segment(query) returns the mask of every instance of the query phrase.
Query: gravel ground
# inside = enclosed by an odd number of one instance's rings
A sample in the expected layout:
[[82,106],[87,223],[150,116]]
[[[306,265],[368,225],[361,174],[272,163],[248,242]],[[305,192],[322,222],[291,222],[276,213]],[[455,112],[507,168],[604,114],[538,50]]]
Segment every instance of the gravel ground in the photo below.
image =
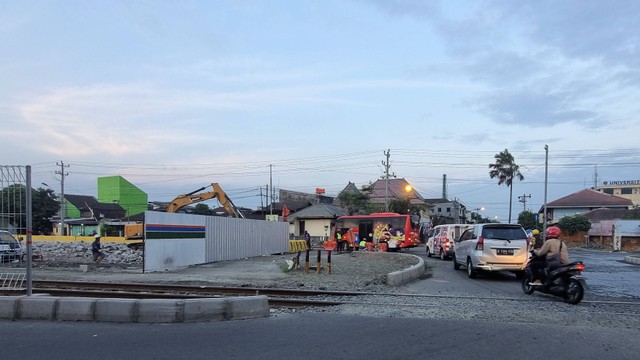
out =
[[[316,257],[311,255],[309,273],[305,272],[304,253],[301,259],[301,269],[288,269],[292,254],[257,257],[235,261],[226,261],[194,266],[171,272],[142,273],[142,252],[132,250],[121,244],[105,243],[102,248],[107,255],[104,264],[92,265],[90,243],[34,243],[34,251],[43,255],[44,259],[35,262],[34,279],[55,279],[114,282],[135,282],[266,287],[355,291],[369,292],[377,294],[354,297],[323,296],[319,299],[346,301],[350,304],[330,307],[290,309],[272,309],[272,316],[286,316],[293,312],[324,312],[383,317],[412,317],[441,319],[478,320],[524,323],[545,323],[563,326],[620,328],[640,330],[640,302],[609,299],[602,301],[584,301],[578,305],[569,305],[554,297],[538,294],[511,299],[452,296],[437,294],[408,294],[402,287],[386,285],[386,275],[391,272],[407,268],[418,263],[417,256],[399,253],[357,252],[349,254],[333,254],[331,270],[329,275],[326,259],[323,254],[320,274],[316,272]],[[79,265],[90,265],[87,272],[82,272]],[[428,267],[423,278],[430,277]]]
[[[360,252],[333,254],[330,274],[325,251],[321,260],[321,272],[317,272],[317,258],[313,252],[310,257],[309,272],[305,271],[305,255],[300,256],[300,269],[289,269],[294,254],[263,256],[234,261],[225,261],[188,267],[177,271],[165,272],[142,273],[142,251],[129,249],[124,244],[114,243],[103,243],[102,248],[106,256],[104,263],[97,265],[93,265],[90,244],[83,242],[71,243],[48,242],[34,244],[34,253],[43,255],[43,259],[34,262],[34,277],[41,279],[73,279],[82,280],[160,282],[183,284],[268,287],[383,292],[393,291],[395,287],[386,285],[386,277],[388,273],[410,267],[418,263],[419,259],[414,256],[400,253]],[[79,265],[88,265],[89,271],[82,272]]]

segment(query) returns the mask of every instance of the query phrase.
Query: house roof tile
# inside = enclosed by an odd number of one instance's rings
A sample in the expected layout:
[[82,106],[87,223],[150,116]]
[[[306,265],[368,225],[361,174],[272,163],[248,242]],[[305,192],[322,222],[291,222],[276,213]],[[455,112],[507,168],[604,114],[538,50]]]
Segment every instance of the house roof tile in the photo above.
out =
[[298,218],[316,219],[327,218],[331,219],[346,215],[347,215],[347,211],[340,207],[334,205],[326,204],[316,204],[303,209],[295,213],[288,216],[288,221],[291,222]]
[[372,203],[384,203],[386,199],[403,198],[408,197],[411,204],[425,204],[425,200],[414,188],[408,192],[405,191],[405,187],[410,184],[403,178],[399,179],[388,179],[388,193],[386,185],[387,180],[378,180],[373,184],[372,191],[369,196]]
[[608,208],[613,207],[618,207],[627,208],[633,205],[632,201],[628,199],[604,193],[590,189],[584,189],[551,202],[547,204],[547,208],[574,208],[578,207],[593,208],[604,207]]

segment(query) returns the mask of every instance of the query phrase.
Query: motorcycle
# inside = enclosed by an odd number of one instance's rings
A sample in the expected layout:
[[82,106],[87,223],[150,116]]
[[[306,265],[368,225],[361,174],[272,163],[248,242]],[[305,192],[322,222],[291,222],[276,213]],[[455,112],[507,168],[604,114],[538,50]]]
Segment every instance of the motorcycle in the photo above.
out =
[[560,266],[552,270],[548,270],[545,265],[544,270],[544,280],[542,285],[534,285],[530,284],[534,279],[534,273],[531,264],[537,261],[545,262],[545,257],[539,257],[532,253],[532,255],[529,260],[526,267],[524,276],[521,283],[524,293],[529,295],[536,291],[561,297],[569,304],[578,304],[583,298],[586,287],[586,281],[584,277],[581,273],[586,266],[580,261]]

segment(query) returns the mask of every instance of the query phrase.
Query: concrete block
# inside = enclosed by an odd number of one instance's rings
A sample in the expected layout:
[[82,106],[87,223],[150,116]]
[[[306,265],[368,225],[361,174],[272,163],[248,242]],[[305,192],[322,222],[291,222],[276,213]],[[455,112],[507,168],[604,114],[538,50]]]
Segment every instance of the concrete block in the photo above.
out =
[[94,318],[96,321],[113,322],[135,322],[137,318],[137,301],[134,299],[117,299],[96,299],[95,304]]
[[226,319],[232,320],[253,318],[260,317],[268,317],[270,313],[267,296],[259,295],[261,296],[239,297],[229,298],[228,300],[227,314]]
[[26,296],[19,299],[17,318],[21,319],[44,320],[54,320],[55,318],[56,310],[58,299],[57,297],[41,296]]
[[624,260],[625,260],[626,264],[627,263],[633,264],[640,265],[640,257],[638,256],[626,256]]
[[13,296],[9,296],[5,297],[0,295],[0,319],[9,320],[14,320],[16,317],[16,313],[18,304],[18,300],[23,297]]
[[168,299],[143,299],[138,301],[137,308],[137,321],[143,323],[160,323],[179,322],[183,321],[184,315],[183,310],[184,300]]
[[95,303],[97,299],[93,298],[78,298],[66,297],[64,298],[59,298],[56,317],[57,320],[66,321],[92,321],[94,318]]
[[197,321],[218,321],[225,320],[225,316],[227,305],[227,299],[221,298],[203,298],[199,299],[188,299],[184,301],[184,322]]
[[398,271],[387,274],[387,284],[391,286],[396,286],[401,284],[402,282],[402,272]]

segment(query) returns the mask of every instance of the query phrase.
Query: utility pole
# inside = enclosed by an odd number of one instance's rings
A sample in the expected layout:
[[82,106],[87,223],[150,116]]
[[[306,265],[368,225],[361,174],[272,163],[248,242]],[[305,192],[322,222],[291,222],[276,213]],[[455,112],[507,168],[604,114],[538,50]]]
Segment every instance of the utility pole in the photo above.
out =
[[60,235],[63,236],[65,235],[65,226],[64,224],[66,216],[66,209],[64,193],[64,184],[65,176],[70,175],[67,173],[65,173],[64,168],[70,166],[68,165],[65,166],[63,161],[60,161],[60,163],[56,163],[56,165],[60,166],[61,170],[54,173],[61,176],[61,194],[60,201],[61,205],[60,218]]
[[260,207],[262,209],[264,209],[263,197],[262,194],[262,188],[261,186],[259,187],[260,195],[261,204]]
[[270,202],[269,200],[270,206],[270,215],[274,214],[273,213],[273,194],[272,175],[272,171],[273,165],[271,164],[269,165],[270,169],[270,179],[269,190],[268,194],[270,194]]
[[547,194],[548,188],[547,190],[548,184],[548,157],[549,149],[547,144],[546,143],[544,147],[545,151],[545,170],[544,193],[544,204],[543,209],[544,213],[543,218],[543,234],[542,238],[544,242],[546,240],[547,220]]
[[527,198],[531,199],[531,194],[528,195],[524,194],[522,196],[518,196],[519,202],[523,203],[523,211],[525,211],[527,210],[526,206]]
[[389,162],[390,154],[390,149],[383,153],[386,157],[386,162],[382,160],[382,164],[385,168],[385,173],[384,177],[385,181],[385,212],[389,212],[389,203],[388,199],[389,187],[389,177],[391,176],[395,177],[395,173],[389,174],[390,168],[390,160]]

